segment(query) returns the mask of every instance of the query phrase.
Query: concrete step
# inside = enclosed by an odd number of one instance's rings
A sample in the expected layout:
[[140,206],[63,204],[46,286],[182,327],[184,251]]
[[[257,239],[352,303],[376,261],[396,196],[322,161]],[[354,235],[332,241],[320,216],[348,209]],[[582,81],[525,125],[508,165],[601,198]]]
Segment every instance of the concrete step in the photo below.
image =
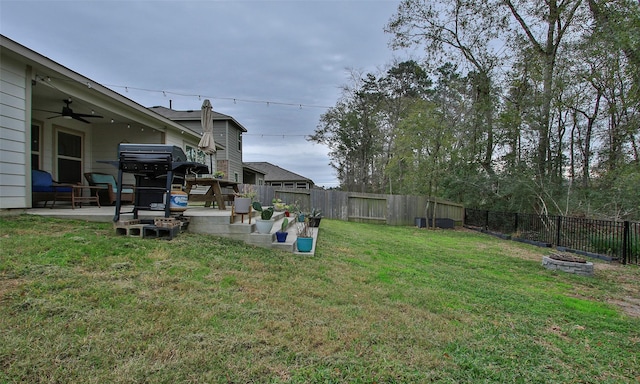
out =
[[188,228],[189,232],[219,235],[243,241],[252,245],[268,248],[279,249],[288,252],[305,256],[310,256],[314,255],[317,238],[317,228],[313,228],[314,243],[311,252],[298,252],[296,247],[298,222],[296,217],[288,217],[287,233],[288,233],[286,241],[281,243],[277,241],[276,232],[280,230],[285,217],[284,212],[274,212],[273,219],[273,224],[270,233],[258,233],[256,229],[256,222],[260,217],[260,212],[251,211],[251,224],[249,224],[249,214],[244,214],[244,223],[239,214],[235,215],[233,222],[231,222],[231,210],[229,209],[227,214],[217,215],[213,216],[204,214],[200,215],[190,215],[190,223]]

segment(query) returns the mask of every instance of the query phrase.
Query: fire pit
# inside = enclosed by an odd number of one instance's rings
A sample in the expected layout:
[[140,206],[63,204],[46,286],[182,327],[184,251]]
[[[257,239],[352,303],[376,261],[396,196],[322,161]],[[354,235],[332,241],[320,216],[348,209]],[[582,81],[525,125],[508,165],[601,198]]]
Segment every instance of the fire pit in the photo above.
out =
[[542,264],[546,269],[553,270],[560,270],[568,273],[572,273],[585,276],[593,276],[594,267],[592,263],[585,260],[579,257],[565,254],[554,253],[548,256],[543,256]]

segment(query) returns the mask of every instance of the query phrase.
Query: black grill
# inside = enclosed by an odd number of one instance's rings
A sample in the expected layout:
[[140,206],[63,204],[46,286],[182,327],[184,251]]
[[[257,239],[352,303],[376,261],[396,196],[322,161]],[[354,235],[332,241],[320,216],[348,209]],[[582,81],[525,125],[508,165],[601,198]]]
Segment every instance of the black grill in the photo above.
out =
[[[172,184],[183,184],[186,174],[204,174],[209,173],[208,167],[204,164],[188,161],[184,152],[180,147],[160,144],[127,144],[118,145],[118,185],[122,185],[122,173],[130,173],[135,176],[136,184],[133,213],[134,219],[138,219],[138,210],[163,210],[165,217],[170,217],[170,209],[169,198]],[[121,189],[118,190],[116,202],[116,214],[113,221],[119,221],[121,210]]]

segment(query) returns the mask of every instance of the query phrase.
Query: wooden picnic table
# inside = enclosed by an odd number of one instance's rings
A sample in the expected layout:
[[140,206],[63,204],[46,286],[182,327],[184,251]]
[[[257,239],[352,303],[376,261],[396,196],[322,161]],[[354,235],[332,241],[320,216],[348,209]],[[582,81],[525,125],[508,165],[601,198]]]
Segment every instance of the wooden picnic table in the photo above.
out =
[[[186,178],[185,191],[188,195],[188,200],[195,202],[205,202],[205,207],[209,207],[213,205],[214,202],[217,203],[220,210],[226,210],[225,201],[233,200],[234,194],[222,194],[222,188],[232,188],[235,193],[239,193],[238,182],[215,178],[197,178]],[[208,188],[205,194],[192,194],[192,189],[197,186],[207,186]]]

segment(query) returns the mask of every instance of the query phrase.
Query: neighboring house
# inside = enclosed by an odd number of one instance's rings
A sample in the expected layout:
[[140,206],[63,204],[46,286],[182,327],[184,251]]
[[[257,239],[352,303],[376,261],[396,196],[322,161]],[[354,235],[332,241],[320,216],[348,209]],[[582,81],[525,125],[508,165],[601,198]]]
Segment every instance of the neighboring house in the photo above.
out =
[[[225,178],[234,181],[243,183],[242,144],[242,134],[247,131],[243,126],[232,117],[213,111],[213,134],[217,149],[212,165],[213,171],[221,171],[225,173]],[[171,120],[202,134],[201,109],[184,111],[171,109],[159,106],[149,108],[155,112]],[[187,148],[186,152],[188,156],[198,147],[194,148]],[[209,156],[205,156],[208,158],[201,162],[210,165]],[[189,159],[194,161],[202,159]]]
[[[309,189],[313,188],[314,184],[312,180],[298,174],[289,171],[280,167],[267,162],[245,162],[245,173],[254,173],[256,176],[254,184],[288,188]],[[259,175],[260,174],[264,175],[262,179]]]
[[264,185],[265,173],[264,171],[250,166],[245,161],[243,164],[243,179],[245,184]]
[[[38,169],[50,172],[57,181],[73,183],[84,182],[82,173],[94,171],[118,174],[114,166],[99,162],[118,159],[117,147],[119,143],[147,143],[175,145],[185,150],[196,147],[200,139],[199,132],[175,122],[80,74],[0,34],[0,209],[24,209],[32,206],[31,191],[31,169]],[[124,174],[126,183],[134,182],[132,174]],[[65,104],[70,98],[71,104]]]

